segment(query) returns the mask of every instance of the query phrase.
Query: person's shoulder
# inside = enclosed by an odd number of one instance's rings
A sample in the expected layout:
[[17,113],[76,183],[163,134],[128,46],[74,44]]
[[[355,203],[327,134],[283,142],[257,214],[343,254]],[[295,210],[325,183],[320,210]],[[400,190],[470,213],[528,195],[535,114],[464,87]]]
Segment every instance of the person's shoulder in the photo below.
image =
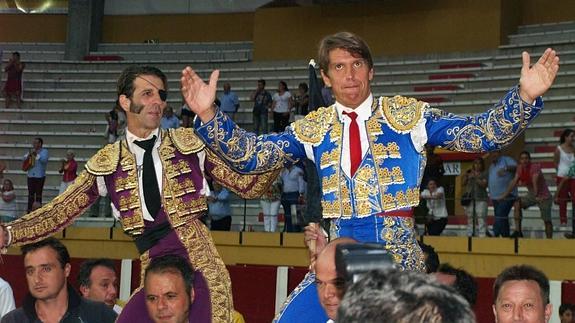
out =
[[382,111],[386,121],[389,126],[396,131],[402,133],[408,132],[414,128],[424,116],[424,113],[429,105],[425,102],[412,98],[397,95],[392,97],[383,97],[379,98]]
[[98,321],[96,322],[106,323],[110,322],[111,323],[115,321],[117,314],[114,310],[105,304],[101,302],[97,302],[82,298],[80,304],[80,311],[85,315],[93,319]]
[[290,126],[293,130],[293,132],[298,140],[303,143],[308,143],[314,145],[319,145],[325,137],[327,133],[334,123],[335,118],[337,118],[337,112],[334,105],[327,107],[321,107],[316,110],[309,113],[302,119],[293,122]]
[[181,127],[177,128],[172,128],[167,130],[170,137],[174,145],[181,153],[186,154],[196,153],[204,149],[205,145],[203,141],[197,136],[193,128],[188,128]]
[[91,174],[98,176],[108,175],[114,172],[118,163],[120,159],[120,146],[122,141],[119,140],[114,143],[108,144],[102,148],[93,156],[89,159],[85,166],[87,171]]
[[18,323],[24,323],[29,321],[22,307],[19,307],[5,314],[2,318],[0,322],[3,323],[13,323],[11,322]]

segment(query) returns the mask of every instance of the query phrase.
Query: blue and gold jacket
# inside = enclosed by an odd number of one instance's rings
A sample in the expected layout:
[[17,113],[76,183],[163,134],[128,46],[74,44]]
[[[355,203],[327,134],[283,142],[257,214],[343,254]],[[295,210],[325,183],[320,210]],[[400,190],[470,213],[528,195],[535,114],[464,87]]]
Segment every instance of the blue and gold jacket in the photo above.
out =
[[425,143],[451,150],[465,152],[480,152],[497,150],[512,142],[540,112],[543,106],[542,98],[538,98],[532,105],[522,101],[515,86],[494,107],[483,113],[470,116],[458,116],[430,107],[427,103],[403,96],[383,97],[373,100],[371,117],[365,123],[370,149],[365,153],[361,165],[351,179],[342,170],[343,123],[339,119],[335,105],[313,111],[304,118],[291,124],[284,133],[257,136],[238,127],[224,114],[218,111],[214,119],[203,125],[196,119],[197,133],[215,153],[238,172],[254,174],[280,168],[306,158],[313,160],[321,180],[323,218],[342,218],[363,217],[415,206],[419,203],[419,186],[427,160],[423,147]]

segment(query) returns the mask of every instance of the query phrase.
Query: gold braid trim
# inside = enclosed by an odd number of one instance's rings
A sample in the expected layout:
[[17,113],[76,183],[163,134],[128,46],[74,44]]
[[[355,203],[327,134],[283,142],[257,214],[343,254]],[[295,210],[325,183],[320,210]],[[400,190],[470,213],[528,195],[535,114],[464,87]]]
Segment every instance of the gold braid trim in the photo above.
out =
[[403,97],[398,95],[391,98],[387,97],[382,98],[382,105],[383,115],[389,126],[396,132],[404,134],[407,133],[417,125],[419,121],[423,116],[424,109],[427,104],[412,98]]
[[334,105],[327,107],[321,107],[316,110],[309,113],[305,118],[292,123],[291,127],[292,127],[297,140],[302,143],[309,144],[316,146],[320,144],[324,139],[328,131],[334,123],[334,120],[337,116],[336,110]]
[[193,220],[186,225],[175,228],[177,234],[184,245],[187,249],[190,261],[194,269],[202,272],[209,288],[212,308],[212,322],[216,323],[223,322],[232,322],[233,301],[232,296],[231,281],[229,274],[223,261],[220,257],[210,234],[206,227],[198,220]]
[[187,155],[192,153],[196,153],[204,149],[205,145],[203,141],[197,136],[192,128],[179,128],[175,129],[169,129],[168,133],[172,141],[178,150],[183,154]]
[[120,145],[123,140],[119,140],[112,144],[108,144],[98,151],[93,157],[89,159],[85,166],[88,172],[94,175],[98,176],[102,176],[111,174],[115,171],[117,166],[120,159],[119,153],[120,151]]
[[265,173],[254,175],[241,174],[235,171],[231,168],[214,153],[210,150],[206,149],[206,159],[215,166],[210,172],[213,179],[239,196],[244,199],[254,199],[262,196],[277,177],[281,171],[281,168],[269,171]]
[[90,200],[95,201],[94,194],[97,194],[96,183],[96,178],[84,170],[75,180],[73,184],[63,193],[55,198],[50,202],[39,209],[27,214],[16,220],[7,224],[6,227],[9,230],[11,238],[11,245],[18,245],[34,243],[54,234],[69,225],[74,219],[80,215],[91,205]]

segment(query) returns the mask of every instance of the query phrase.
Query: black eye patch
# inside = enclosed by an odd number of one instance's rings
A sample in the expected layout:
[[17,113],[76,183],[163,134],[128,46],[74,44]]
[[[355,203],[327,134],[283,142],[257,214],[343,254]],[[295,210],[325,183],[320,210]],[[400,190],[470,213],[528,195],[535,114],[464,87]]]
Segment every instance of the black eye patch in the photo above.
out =
[[165,90],[159,89],[158,92],[160,97],[163,102],[166,102],[167,98],[167,92]]

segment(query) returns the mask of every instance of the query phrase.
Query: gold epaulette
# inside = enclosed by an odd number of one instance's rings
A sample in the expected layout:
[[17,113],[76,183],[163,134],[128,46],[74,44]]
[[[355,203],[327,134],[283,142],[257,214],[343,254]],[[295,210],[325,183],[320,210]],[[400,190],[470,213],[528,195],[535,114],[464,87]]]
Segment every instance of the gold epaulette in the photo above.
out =
[[86,170],[91,174],[98,176],[108,175],[112,173],[116,170],[120,157],[120,146],[122,141],[119,140],[114,143],[107,145],[98,151],[93,157],[89,159],[85,166]]
[[317,147],[324,139],[326,134],[334,122],[334,117],[336,119],[337,113],[334,105],[327,107],[321,107],[316,110],[311,112],[304,118],[295,122],[291,126],[292,128],[297,140],[305,144],[310,144]]
[[384,116],[389,126],[395,131],[399,133],[406,133],[413,129],[423,117],[423,113],[428,104],[413,98],[409,98],[397,95],[393,97],[382,97],[382,108]]
[[182,154],[187,155],[192,153],[196,153],[204,149],[205,145],[203,141],[196,135],[194,129],[190,128],[185,128],[181,127],[176,129],[169,129],[168,133],[172,141],[176,147]]

